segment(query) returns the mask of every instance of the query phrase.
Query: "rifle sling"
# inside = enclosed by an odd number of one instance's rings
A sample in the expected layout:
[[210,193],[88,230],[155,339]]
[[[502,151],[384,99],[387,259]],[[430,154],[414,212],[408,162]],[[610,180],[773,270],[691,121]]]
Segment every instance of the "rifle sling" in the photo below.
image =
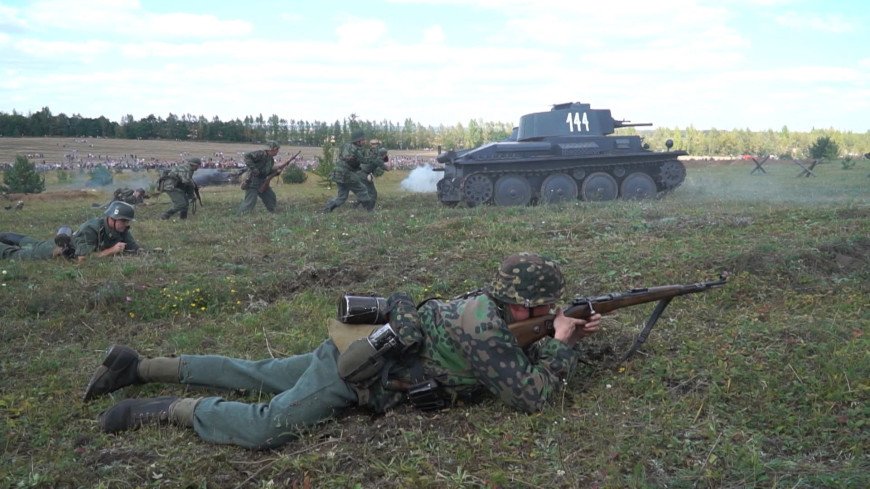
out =
[[644,327],[635,340],[633,344],[623,357],[623,358],[616,363],[615,367],[620,365],[636,353],[639,348],[645,343],[652,329],[665,309],[674,297],[668,297],[659,301],[648,319]]

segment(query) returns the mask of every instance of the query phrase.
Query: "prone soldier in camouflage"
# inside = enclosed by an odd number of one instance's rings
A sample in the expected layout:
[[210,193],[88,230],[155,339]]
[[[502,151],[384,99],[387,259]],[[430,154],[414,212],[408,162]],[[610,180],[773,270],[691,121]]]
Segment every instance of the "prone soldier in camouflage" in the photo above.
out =
[[120,201],[132,205],[136,205],[143,204],[148,197],[144,188],[139,188],[133,189],[129,187],[122,187],[116,189],[113,193],[112,199],[101,206],[98,204],[92,204],[92,207],[95,207],[105,209],[114,201]]
[[161,177],[157,188],[169,195],[172,201],[172,207],[166,211],[161,215],[161,219],[165,220],[177,213],[180,219],[186,219],[188,214],[190,203],[196,199],[196,184],[193,179],[193,175],[197,169],[201,166],[201,158],[193,157],[188,159],[184,162],[172,168],[166,176]]
[[[147,423],[169,423],[190,427],[205,441],[259,449],[277,447],[295,438],[300,432],[351,406],[363,406],[379,412],[416,398],[412,395],[426,385],[428,398],[438,400],[437,406],[447,406],[459,400],[476,398],[487,394],[525,413],[544,409],[577,361],[574,343],[599,329],[600,315],[585,320],[566,317],[558,310],[554,319],[555,337],[546,337],[523,351],[507,327],[509,323],[548,314],[563,293],[564,281],[556,263],[535,254],[523,253],[506,257],[491,285],[449,301],[429,300],[417,308],[408,294],[395,293],[387,299],[389,327],[395,335],[395,351],[367,379],[347,380],[340,375],[340,366],[354,348],[353,344],[341,353],[332,338],[327,340],[311,353],[284,358],[255,361],[203,355],[145,358],[129,347],[114,345],[88,382],[83,400],[87,401],[133,384],[163,382],[248,390],[275,395],[268,403],[252,404],[228,401],[218,397],[190,398],[166,397],[124,400],[99,415],[101,430],[112,433],[132,429]],[[356,342],[371,341],[371,335]]]
[[337,195],[325,205],[324,212],[330,212],[344,204],[349,196],[350,192],[354,193],[361,206],[370,211],[374,209],[374,202],[366,184],[367,175],[374,162],[368,149],[364,147],[365,137],[363,131],[357,130],[352,133],[350,142],[344,144],[340,151],[338,160],[330,178],[337,186]]
[[247,169],[243,177],[241,188],[246,192],[238,210],[240,214],[250,213],[254,209],[258,196],[269,213],[275,212],[277,203],[277,196],[270,186],[260,193],[260,188],[275,166],[274,157],[278,154],[280,147],[276,141],[267,141],[267,149],[249,152],[244,155],[244,159]]

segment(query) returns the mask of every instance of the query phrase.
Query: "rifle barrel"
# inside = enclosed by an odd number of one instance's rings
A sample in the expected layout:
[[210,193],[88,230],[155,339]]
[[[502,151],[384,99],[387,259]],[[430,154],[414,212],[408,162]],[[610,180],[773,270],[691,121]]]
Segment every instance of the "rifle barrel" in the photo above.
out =
[[[718,280],[697,283],[685,285],[671,285],[632,289],[628,291],[614,293],[593,297],[575,297],[563,311],[564,315],[575,318],[587,318],[594,314],[606,314],[621,308],[671,298],[678,296],[707,291],[712,288],[725,285],[727,281],[727,274],[723,273]],[[554,334],[553,322],[556,315],[549,314],[511,323],[508,327],[515,336],[519,344],[524,347],[545,336]]]

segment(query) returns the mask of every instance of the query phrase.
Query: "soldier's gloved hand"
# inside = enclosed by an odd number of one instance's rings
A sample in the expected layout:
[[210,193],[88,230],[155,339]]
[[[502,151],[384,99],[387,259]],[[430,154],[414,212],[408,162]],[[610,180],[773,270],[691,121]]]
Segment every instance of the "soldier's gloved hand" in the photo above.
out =
[[372,173],[368,173],[366,178],[369,182],[373,182],[374,178],[373,174]]

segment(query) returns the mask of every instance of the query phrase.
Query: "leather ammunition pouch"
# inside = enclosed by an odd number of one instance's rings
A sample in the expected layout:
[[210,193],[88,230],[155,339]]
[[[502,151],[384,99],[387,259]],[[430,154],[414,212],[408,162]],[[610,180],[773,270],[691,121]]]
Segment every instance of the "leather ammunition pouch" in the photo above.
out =
[[347,382],[360,385],[365,385],[378,378],[388,361],[392,361],[393,354],[401,350],[402,346],[397,336],[388,323],[384,324],[372,332],[369,336],[355,340],[338,357],[338,368],[339,376]]
[[407,392],[408,398],[415,407],[423,411],[431,411],[441,409],[447,406],[447,402],[443,395],[439,383],[434,379],[428,379],[411,386]]

